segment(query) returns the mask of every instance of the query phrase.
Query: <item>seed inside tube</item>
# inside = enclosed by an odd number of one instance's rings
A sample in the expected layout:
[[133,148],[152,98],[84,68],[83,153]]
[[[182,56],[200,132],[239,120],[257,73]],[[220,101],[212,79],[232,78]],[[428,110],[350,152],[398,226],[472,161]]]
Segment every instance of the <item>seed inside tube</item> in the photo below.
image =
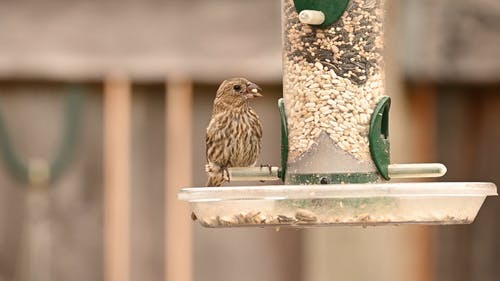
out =
[[352,4],[345,12],[343,20],[319,30],[309,25],[311,17],[310,11],[303,11],[298,16],[292,0],[285,0],[284,19],[285,32],[284,65],[284,96],[289,128],[289,161],[295,161],[312,149],[311,144],[317,143],[319,136],[326,135],[345,151],[359,160],[370,160],[369,145],[367,136],[373,109],[379,100],[385,93],[383,82],[383,66],[382,62],[383,36],[381,28],[383,19],[383,5],[376,5],[371,8],[364,8],[365,0],[351,0]]

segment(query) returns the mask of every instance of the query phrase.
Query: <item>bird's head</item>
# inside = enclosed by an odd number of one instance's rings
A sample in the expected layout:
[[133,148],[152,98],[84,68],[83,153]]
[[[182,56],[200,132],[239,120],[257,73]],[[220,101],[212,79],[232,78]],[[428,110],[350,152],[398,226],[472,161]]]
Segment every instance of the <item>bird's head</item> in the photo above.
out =
[[244,78],[232,78],[224,81],[219,87],[216,98],[226,101],[234,103],[240,103],[256,97],[262,97],[261,93],[262,89],[254,83]]

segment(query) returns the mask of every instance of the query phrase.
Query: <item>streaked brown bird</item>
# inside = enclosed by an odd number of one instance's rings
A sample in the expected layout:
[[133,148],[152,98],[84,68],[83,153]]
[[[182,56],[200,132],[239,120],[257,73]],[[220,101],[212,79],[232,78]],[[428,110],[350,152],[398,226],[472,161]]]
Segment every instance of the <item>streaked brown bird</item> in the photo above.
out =
[[256,162],[261,150],[262,126],[258,117],[254,110],[250,107],[249,102],[253,98],[262,96],[260,87],[244,78],[231,78],[223,82],[219,87],[214,101],[213,108],[212,117],[207,129],[206,140],[206,154],[207,160],[206,171],[208,174],[207,186],[220,186],[224,181],[230,181],[228,167],[242,167],[253,166]]

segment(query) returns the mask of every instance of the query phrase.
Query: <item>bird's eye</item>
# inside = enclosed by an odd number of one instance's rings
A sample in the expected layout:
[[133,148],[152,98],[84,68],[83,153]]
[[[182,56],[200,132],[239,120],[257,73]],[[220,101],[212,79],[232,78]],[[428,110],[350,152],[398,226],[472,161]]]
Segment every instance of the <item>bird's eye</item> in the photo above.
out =
[[239,85],[234,85],[233,88],[234,90],[239,91],[241,90],[241,86]]

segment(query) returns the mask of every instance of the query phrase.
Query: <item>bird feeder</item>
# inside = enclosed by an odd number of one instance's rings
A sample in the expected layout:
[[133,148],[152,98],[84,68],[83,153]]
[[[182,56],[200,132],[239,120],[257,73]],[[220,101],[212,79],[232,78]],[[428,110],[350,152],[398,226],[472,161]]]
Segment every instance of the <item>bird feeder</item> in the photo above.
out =
[[[287,184],[365,183],[390,179],[389,170],[390,159],[389,150],[389,119],[390,99],[386,94],[384,85],[383,52],[383,1],[369,0],[341,0],[329,1],[283,0],[283,42],[284,103],[288,127],[288,157],[286,179]],[[441,176],[446,171],[443,165],[430,164],[423,166],[405,166],[406,170],[421,174]]]
[[390,97],[386,95],[384,84],[384,69],[383,0],[282,0],[283,52],[283,97],[279,102],[282,126],[281,167],[229,168],[231,180],[270,180],[280,178],[286,185],[272,186],[202,188],[184,188],[179,194],[180,199],[189,201],[201,224],[208,227],[247,226],[317,226],[347,224],[352,225],[403,224],[405,223],[452,224],[471,223],[487,195],[497,195],[495,184],[489,183],[388,183],[393,178],[440,177],[446,173],[446,167],[439,163],[393,164],[390,160],[389,125]]

